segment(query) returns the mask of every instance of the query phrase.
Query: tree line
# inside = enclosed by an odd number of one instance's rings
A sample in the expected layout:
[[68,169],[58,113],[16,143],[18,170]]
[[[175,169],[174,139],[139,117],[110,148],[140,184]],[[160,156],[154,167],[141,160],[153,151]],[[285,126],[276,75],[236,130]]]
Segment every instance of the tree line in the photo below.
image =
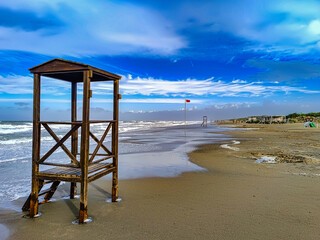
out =
[[286,116],[286,118],[290,118],[305,117],[320,117],[320,112],[313,112],[309,113],[292,113]]

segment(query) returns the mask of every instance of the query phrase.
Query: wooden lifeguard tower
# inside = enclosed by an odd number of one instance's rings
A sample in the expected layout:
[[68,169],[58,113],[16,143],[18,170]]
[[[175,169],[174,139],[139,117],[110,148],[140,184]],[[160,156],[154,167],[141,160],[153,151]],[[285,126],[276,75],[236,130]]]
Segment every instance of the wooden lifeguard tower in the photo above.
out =
[[203,121],[201,125],[203,127],[207,127],[207,116],[203,116]]
[[[121,77],[112,73],[85,64],[59,59],[53,59],[29,69],[34,75],[33,112],[33,135],[32,158],[32,186],[30,195],[22,209],[25,211],[29,210],[31,219],[38,215],[38,204],[45,203],[52,197],[60,182],[65,181],[71,183],[70,192],[70,199],[74,198],[76,191],[76,182],[81,184],[80,197],[79,223],[84,223],[88,217],[87,202],[87,189],[89,183],[107,174],[112,173],[112,201],[115,202],[118,198],[118,128],[119,100],[121,96],[119,93],[119,81]],[[71,83],[71,122],[46,122],[40,120],[40,102],[41,76],[52,78],[69,82]],[[92,96],[92,90],[90,90],[90,83],[96,81],[113,81],[113,120],[103,121],[91,121],[89,117],[90,107],[90,99]],[[44,155],[40,155],[41,144],[41,127],[42,125],[57,143]],[[51,162],[47,161],[50,155],[59,148],[60,146],[68,157],[65,164]],[[77,83],[83,83],[83,92],[82,117],[81,121],[77,121]],[[50,126],[57,124],[70,124],[70,129],[65,136],[60,139],[54,132]],[[106,128],[100,140],[90,131],[90,125],[95,123],[105,124]],[[104,140],[112,127],[111,147],[110,151],[105,145]],[[89,153],[89,140],[90,136],[97,144],[97,145],[92,153]],[[47,191],[40,192],[43,186],[49,183],[53,184]],[[71,136],[71,151],[66,147],[65,142]],[[38,168],[42,165],[49,165],[54,167],[44,170]],[[78,143],[78,132],[81,128],[81,132],[80,147]],[[38,197],[44,194],[44,201],[39,203]],[[99,152],[100,148],[104,150],[103,154]]]

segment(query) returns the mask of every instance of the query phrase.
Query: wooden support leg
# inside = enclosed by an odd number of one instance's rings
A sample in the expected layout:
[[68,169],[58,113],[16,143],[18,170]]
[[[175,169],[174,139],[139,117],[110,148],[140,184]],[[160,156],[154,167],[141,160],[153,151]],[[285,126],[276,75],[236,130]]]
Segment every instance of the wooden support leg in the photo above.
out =
[[112,202],[116,202],[118,198],[118,130],[119,110],[119,100],[120,96],[119,93],[119,81],[117,80],[115,81],[114,82],[114,96],[113,105],[114,103],[113,110],[113,120],[115,121],[112,128],[112,151],[114,156],[113,159],[113,165],[115,166],[115,170],[113,171],[112,190]]
[[39,74],[34,74],[34,85],[33,108],[33,134],[32,157],[32,184],[30,202],[30,216],[31,218],[35,217],[38,213],[38,205],[39,183],[39,179],[37,179],[37,174],[39,171],[39,167],[38,162],[40,158],[40,137],[41,127],[39,123],[40,119],[40,86],[41,86],[40,82],[41,82]]
[[37,179],[32,179],[32,189],[30,201],[30,216],[31,218],[35,217],[38,213],[38,202],[39,184],[39,180]]
[[118,169],[116,169],[113,173],[112,188],[112,202],[116,202],[118,198]]
[[[76,82],[72,82],[72,87],[71,96],[72,100],[71,107],[71,121],[73,122],[77,121],[77,84]],[[78,149],[78,130],[72,134],[71,143],[71,150],[72,154],[76,157]],[[70,199],[74,199],[75,195],[76,195],[77,189],[76,183],[71,182],[70,191]]]
[[89,116],[90,100],[89,102],[90,94],[90,79],[92,76],[92,71],[84,71],[83,76],[83,115],[82,119],[81,138],[80,158],[81,172],[81,185],[79,219],[80,224],[84,223],[87,218],[87,203],[88,181],[88,176],[89,154]]
[[80,202],[79,218],[79,222],[80,224],[84,223],[88,216],[87,211],[88,213],[87,206],[87,189],[88,187],[87,176],[83,178],[81,184]]
[[79,219],[79,223],[82,224],[80,223],[85,223],[85,221],[88,217],[87,212],[87,205],[83,204],[85,203],[80,203]]
[[77,188],[76,183],[71,182],[70,191],[70,199],[74,199],[75,196],[77,192]]
[[55,192],[57,188],[60,183],[60,181],[57,181],[53,182],[53,183],[50,188],[50,189],[49,193],[48,191],[44,198],[44,199],[45,200],[40,203],[45,203],[49,201]]
[[[30,194],[28,198],[24,204],[22,208],[23,211],[28,211],[30,210],[30,206],[31,196],[33,194]],[[40,180],[39,182],[39,186],[38,190],[39,192],[42,188],[44,184],[43,180]]]

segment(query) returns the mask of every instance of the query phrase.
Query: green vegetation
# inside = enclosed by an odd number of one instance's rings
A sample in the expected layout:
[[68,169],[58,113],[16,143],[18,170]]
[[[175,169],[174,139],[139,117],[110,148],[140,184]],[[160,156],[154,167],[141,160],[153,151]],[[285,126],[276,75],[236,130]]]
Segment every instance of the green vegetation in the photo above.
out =
[[285,117],[290,118],[306,117],[320,117],[320,112],[312,112],[310,113],[300,113],[302,114],[294,113],[290,114]]

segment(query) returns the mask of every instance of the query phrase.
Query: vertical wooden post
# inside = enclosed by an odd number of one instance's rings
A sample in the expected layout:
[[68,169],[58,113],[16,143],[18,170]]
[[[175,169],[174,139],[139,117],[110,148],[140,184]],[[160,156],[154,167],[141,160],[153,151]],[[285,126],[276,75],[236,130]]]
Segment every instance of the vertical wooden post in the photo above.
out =
[[80,159],[81,173],[81,187],[80,204],[79,219],[79,223],[84,223],[87,218],[87,199],[88,177],[89,151],[89,125],[90,95],[90,79],[92,76],[92,70],[88,70],[83,72],[83,111],[82,116],[81,139]]
[[31,218],[36,217],[34,216],[38,214],[38,202],[39,184],[39,180],[37,179],[37,175],[39,171],[39,166],[37,162],[39,161],[40,157],[40,134],[41,126],[39,122],[40,120],[40,93],[41,83],[40,74],[34,74],[34,81],[33,104],[33,134],[32,157],[32,185],[30,203],[30,216]]
[[112,186],[112,202],[113,202],[117,201],[118,197],[118,130],[119,110],[119,80],[115,80],[114,83],[114,90],[113,111],[113,119],[115,122],[113,123],[112,132],[112,151],[114,156],[113,159],[113,165],[115,166],[115,170],[113,171]]
[[[73,122],[77,121],[77,82],[72,82],[71,97],[72,100],[71,105],[71,121]],[[71,143],[71,152],[75,157],[77,156],[78,148],[78,130],[77,130],[72,134]],[[70,199],[74,199],[75,195],[76,195],[77,189],[76,183],[72,182],[71,181],[70,192]],[[72,125],[73,128],[76,125]]]

